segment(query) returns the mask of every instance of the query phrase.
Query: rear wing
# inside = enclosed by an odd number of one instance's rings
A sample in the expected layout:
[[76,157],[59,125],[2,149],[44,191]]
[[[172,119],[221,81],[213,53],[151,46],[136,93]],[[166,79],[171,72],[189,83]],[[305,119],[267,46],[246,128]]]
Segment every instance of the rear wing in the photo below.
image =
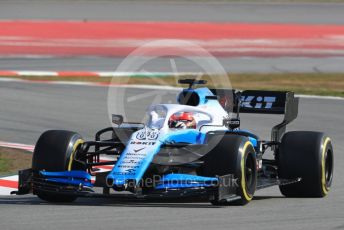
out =
[[229,112],[247,113],[266,114],[277,114],[284,115],[284,118],[282,122],[272,128],[271,136],[271,140],[274,141],[279,142],[286,130],[286,125],[293,121],[297,117],[298,113],[299,98],[294,96],[294,92],[286,91],[268,91],[252,90],[238,91],[231,89],[211,89],[212,93],[217,96],[217,98],[225,110]]

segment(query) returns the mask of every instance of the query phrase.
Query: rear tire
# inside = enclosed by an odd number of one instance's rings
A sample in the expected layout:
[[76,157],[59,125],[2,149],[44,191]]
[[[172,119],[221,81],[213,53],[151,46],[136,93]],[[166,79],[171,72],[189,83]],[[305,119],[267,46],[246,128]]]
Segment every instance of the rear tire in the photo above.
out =
[[279,169],[278,170],[279,178],[292,179],[299,177],[301,177],[301,181],[297,183],[281,186],[280,185],[280,190],[283,195],[287,197],[323,197],[327,195],[331,186],[333,174],[333,150],[331,140],[324,134],[319,132],[297,131],[287,133],[282,137],[281,145],[279,149],[278,158]]
[[[36,144],[33,156],[32,163],[32,169],[37,175],[40,170],[53,171],[80,170],[84,170],[83,166],[78,163],[73,161],[73,155],[78,147],[84,142],[80,134],[73,132],[61,130],[50,130],[43,133],[38,140]],[[41,199],[46,201],[53,202],[71,202],[76,200],[77,196],[69,195],[63,195],[58,193],[36,190],[32,191]]]
[[[252,200],[256,187],[257,182],[256,159],[255,151],[251,143],[247,137],[227,134],[223,136],[219,135],[210,136],[209,143],[217,143],[214,149],[211,150],[204,158],[204,164],[201,170],[201,175],[213,177],[216,176],[221,176],[229,174],[233,174],[235,179],[237,177],[237,186],[236,194],[242,198],[238,202],[233,202],[243,206]],[[222,205],[228,203],[224,201],[218,201],[218,197],[214,197],[216,198],[210,202],[215,205]]]

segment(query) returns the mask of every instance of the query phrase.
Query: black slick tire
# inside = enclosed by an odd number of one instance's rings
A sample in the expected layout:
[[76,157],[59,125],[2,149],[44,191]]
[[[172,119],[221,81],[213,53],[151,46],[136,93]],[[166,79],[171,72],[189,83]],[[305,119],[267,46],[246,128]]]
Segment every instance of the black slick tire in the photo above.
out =
[[[257,183],[256,156],[254,148],[248,138],[243,136],[232,134],[225,134],[224,136],[220,135],[209,136],[209,143],[216,143],[216,145],[204,158],[204,164],[201,170],[201,174],[205,176],[221,176],[231,174],[237,179],[236,182],[237,187],[236,191],[236,195],[240,196],[240,200],[233,203],[235,204],[244,205],[251,201],[254,195]],[[215,199],[210,202],[215,205],[227,204],[227,201],[218,201],[216,196]]]
[[[80,134],[74,132],[61,130],[50,130],[43,133],[38,140],[36,144],[35,149],[33,154],[32,165],[33,172],[38,176],[39,171],[43,170],[55,172],[58,171],[74,170],[75,169],[81,170],[82,166],[77,163],[73,161],[73,154],[75,154],[76,150],[83,142],[83,140]],[[70,202],[75,201],[77,197],[73,195],[68,195],[56,193],[48,191],[34,190],[33,193],[43,200],[51,202]]]
[[332,181],[334,160],[333,149],[331,141],[325,134],[320,132],[300,131],[293,131],[285,134],[282,139],[278,154],[278,174],[279,178],[292,179],[300,177],[301,181],[296,183],[280,186],[280,190],[283,195],[287,197],[323,197],[327,195],[330,189]]

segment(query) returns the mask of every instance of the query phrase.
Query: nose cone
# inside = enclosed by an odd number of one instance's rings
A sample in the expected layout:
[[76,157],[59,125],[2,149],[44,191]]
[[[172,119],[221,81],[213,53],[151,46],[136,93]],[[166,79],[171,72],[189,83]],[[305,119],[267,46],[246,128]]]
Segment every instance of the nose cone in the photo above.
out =
[[114,176],[110,174],[110,175],[107,176],[106,180],[107,186],[113,188],[117,191],[121,191],[125,190],[125,189],[127,186],[126,181],[125,179],[115,178],[114,177]]
[[114,177],[113,179],[112,175],[108,176],[106,179],[106,183],[108,187],[113,187],[114,183]]

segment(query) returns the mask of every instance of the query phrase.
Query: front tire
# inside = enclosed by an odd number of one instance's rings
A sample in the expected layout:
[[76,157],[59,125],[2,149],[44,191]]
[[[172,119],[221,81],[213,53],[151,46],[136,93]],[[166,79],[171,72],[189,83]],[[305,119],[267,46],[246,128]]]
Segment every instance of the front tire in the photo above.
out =
[[[236,194],[241,198],[236,203],[240,205],[244,205],[251,201],[254,195],[256,188],[257,181],[256,156],[254,148],[248,138],[243,136],[227,134],[223,136],[221,135],[210,136],[209,143],[217,143],[215,147],[204,157],[204,164],[202,167],[202,175],[211,177],[227,175],[228,174],[233,174],[235,179],[237,177],[237,185]],[[227,204],[227,201],[218,201],[218,197],[214,197],[216,198],[210,202],[215,205]]]
[[318,132],[298,131],[289,132],[284,135],[282,139],[278,155],[278,162],[279,166],[278,173],[280,178],[291,179],[301,177],[301,181],[297,183],[281,186],[280,185],[280,190],[283,195],[287,197],[323,197],[327,195],[331,186],[333,175],[333,160],[334,160],[332,143],[329,137],[322,133]]
[[[60,171],[73,170],[82,170],[83,166],[78,163],[73,161],[73,156],[80,145],[84,142],[80,134],[74,132],[61,130],[50,130],[43,133],[38,140],[36,144],[35,149],[33,154],[32,165],[33,172],[39,177],[39,171],[43,170],[48,171],[56,172]],[[55,192],[35,190],[34,188],[33,193],[37,195],[40,199],[51,202],[70,202],[74,201],[78,197],[71,195],[63,195]]]

